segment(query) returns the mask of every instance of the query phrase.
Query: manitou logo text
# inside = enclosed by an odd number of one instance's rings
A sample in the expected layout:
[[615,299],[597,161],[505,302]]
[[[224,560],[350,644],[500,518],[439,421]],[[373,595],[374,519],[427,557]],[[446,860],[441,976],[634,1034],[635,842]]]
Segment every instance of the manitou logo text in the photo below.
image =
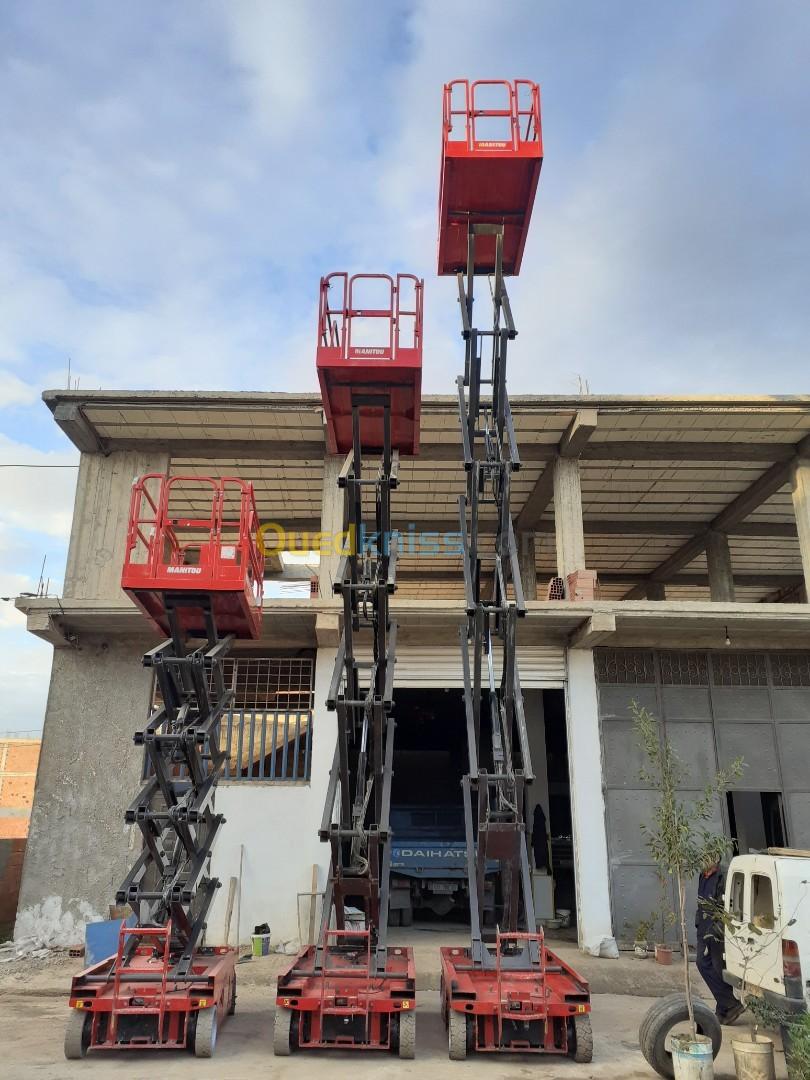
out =
[[382,348],[364,347],[358,347],[353,349],[353,352],[357,355],[380,356],[385,356],[386,350]]
[[193,575],[202,573],[202,568],[198,566],[168,566],[166,569],[169,574],[184,574]]

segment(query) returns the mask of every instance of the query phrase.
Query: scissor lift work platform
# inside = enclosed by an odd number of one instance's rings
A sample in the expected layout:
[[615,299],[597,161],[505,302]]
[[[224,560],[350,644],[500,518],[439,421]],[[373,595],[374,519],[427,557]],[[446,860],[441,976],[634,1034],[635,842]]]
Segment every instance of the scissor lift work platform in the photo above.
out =
[[[464,374],[457,378],[462,454],[467,479],[466,494],[458,497],[466,619],[460,630],[467,729],[468,769],[462,781],[472,940],[468,949],[442,947],[442,1012],[448,1031],[450,1058],[463,1059],[469,1051],[562,1054],[584,1063],[591,1060],[590,996],[587,983],[548,949],[536,928],[524,815],[526,788],[534,779],[517,658],[517,627],[526,610],[510,504],[511,476],[521,466],[507,390],[507,352],[516,332],[503,275],[518,270],[541,161],[538,87],[530,83],[530,131],[537,133],[532,152],[524,158],[517,131],[519,83],[465,83],[467,123],[474,131],[462,161],[475,160],[479,145],[474,122],[484,114],[477,106],[476,89],[484,85],[508,88],[510,105],[501,118],[510,122],[515,138],[497,154],[487,153],[477,172],[467,164],[464,185],[459,184],[448,151],[449,88],[445,89],[445,137],[443,145],[443,182],[454,194],[451,203],[443,186],[442,213],[454,211],[440,220],[439,272],[457,272],[465,358]],[[496,890],[502,904],[494,931],[482,930],[482,915],[487,866],[497,865]],[[491,328],[479,331],[474,324],[475,276],[491,272],[487,296],[491,302]],[[482,508],[491,509],[497,527],[493,538],[478,531]],[[503,213],[498,223],[493,192],[508,191],[512,217]],[[524,161],[523,185],[515,184],[515,160]]]
[[[337,713],[337,740],[319,836],[332,847],[318,943],[303,949],[277,980],[274,1053],[283,1057],[298,1049],[390,1050],[405,1059],[415,1056],[415,977],[412,950],[387,945],[391,849],[390,808],[395,725],[392,713],[397,627],[389,612],[389,599],[396,589],[397,536],[391,528],[391,492],[397,487],[400,449],[414,454],[418,446],[419,376],[421,365],[421,283],[417,283],[418,344],[405,360],[395,349],[386,359],[354,366],[344,340],[334,364],[319,346],[318,365],[334,445],[348,452],[337,483],[344,492],[343,531],[355,540],[339,562],[333,590],[343,599],[343,627],[326,707]],[[364,535],[364,503],[375,508],[370,540],[365,547],[357,543]],[[362,661],[357,658],[358,635],[364,632],[371,638],[372,660]],[[345,916],[348,904],[363,910],[363,926],[351,925]],[[389,322],[388,332],[397,338],[389,307],[373,315]],[[392,278],[366,275],[369,280],[383,280],[393,290]],[[324,324],[324,290],[331,277],[322,282],[322,330]],[[367,464],[368,451],[378,460]]]
[[[499,226],[503,245],[498,269],[508,276],[519,272],[543,157],[539,87],[529,80],[482,80],[478,81],[454,80],[444,87],[442,160],[439,211],[438,274],[493,273],[496,268],[495,233],[480,233],[474,252],[470,252],[467,240],[470,225]],[[475,261],[472,267],[467,264],[471,256]]]
[[144,748],[147,765],[142,789],[124,817],[142,833],[143,849],[115,895],[117,904],[130,904],[138,923],[121,927],[117,953],[74,976],[70,998],[72,1011],[65,1036],[65,1056],[78,1059],[95,1050],[187,1048],[203,1058],[213,1055],[219,1027],[236,1006],[236,949],[203,944],[207,914],[220,883],[209,875],[209,854],[225,818],[214,809],[215,788],[227,754],[222,742],[222,720],[234,698],[224,679],[223,662],[235,637],[256,638],[260,632],[264,560],[258,546],[258,525],[252,487],[237,480],[149,475],[135,481],[122,585],[155,626],[170,636],[143,656],[143,664],[154,671],[159,700],[133,741]]
[[384,392],[388,405],[390,424],[390,448],[411,455],[418,453],[421,393],[423,296],[423,282],[410,274],[389,275],[336,272],[321,279],[317,358],[317,369],[327,423],[327,441],[329,453],[346,453],[353,448],[353,408],[358,407],[360,444],[365,452],[381,452],[385,444],[382,406],[362,398]]

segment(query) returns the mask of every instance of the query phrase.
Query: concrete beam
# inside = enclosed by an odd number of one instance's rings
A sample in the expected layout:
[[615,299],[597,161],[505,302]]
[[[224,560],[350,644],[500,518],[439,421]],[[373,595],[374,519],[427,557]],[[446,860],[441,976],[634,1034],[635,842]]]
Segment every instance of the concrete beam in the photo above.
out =
[[706,554],[711,601],[735,602],[735,589],[732,563],[727,534],[716,530],[710,530],[706,537]]
[[[712,530],[726,532],[732,527],[739,524],[768,499],[789,482],[792,474],[792,466],[790,460],[774,464],[718,514],[705,529],[686,543],[648,576],[653,580],[667,580],[676,572],[686,566],[706,548],[707,536]],[[810,456],[810,435],[806,437],[794,446],[792,460]],[[625,595],[624,599],[638,599],[644,594],[637,585]]]
[[[514,526],[518,532],[532,529],[538,524],[554,495],[554,461],[551,461],[541,473],[518,516]],[[579,457],[597,426],[598,414],[597,409],[585,409],[577,412],[559,442],[556,451],[560,457],[574,459]]]
[[616,618],[613,612],[596,612],[582,622],[580,627],[573,632],[569,640],[569,648],[574,649],[591,649],[608,641],[616,633]]
[[336,649],[340,641],[340,616],[336,613],[319,612],[316,617],[315,630],[317,648],[331,648]]
[[[649,521],[639,518],[615,519],[597,517],[583,520],[585,536],[691,536],[705,527],[702,523],[669,520]],[[745,521],[726,530],[728,536],[767,538],[795,538],[797,534],[795,522]],[[458,515],[442,517],[401,519],[394,515],[392,527],[406,533],[410,524],[414,524],[417,532],[458,532]],[[321,518],[301,517],[289,519],[285,518],[283,524],[296,533],[311,533],[321,531]],[[529,524],[526,531],[539,534],[550,535],[556,531],[552,517]],[[486,535],[495,534],[496,522],[485,517],[479,520],[479,533]],[[553,479],[553,469],[549,469],[549,477]]]
[[584,409],[577,412],[559,443],[558,450],[560,456],[575,458],[579,457],[596,429],[598,421],[598,411],[594,409]]
[[646,599],[653,601],[666,601],[666,588],[665,583],[654,581],[646,581]]
[[97,453],[104,452],[104,446],[93,425],[87,420],[80,405],[76,403],[61,403],[56,406],[53,412],[54,418],[57,424],[65,433],[82,453]]
[[801,554],[804,578],[805,594],[810,600],[810,457],[806,458],[798,458],[793,464],[791,470],[791,491]]

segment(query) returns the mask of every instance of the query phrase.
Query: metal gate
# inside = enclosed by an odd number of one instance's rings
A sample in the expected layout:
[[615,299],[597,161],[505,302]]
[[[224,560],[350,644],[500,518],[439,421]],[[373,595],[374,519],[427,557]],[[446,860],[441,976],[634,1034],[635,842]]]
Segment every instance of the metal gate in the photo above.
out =
[[[408,647],[400,645],[397,650],[396,671],[396,685],[402,688],[423,689],[463,688],[462,660],[458,645],[444,647],[414,646]],[[521,684],[524,689],[564,689],[566,678],[566,666],[565,649],[555,646],[522,646],[517,649]],[[495,646],[496,679],[500,679],[501,651]],[[365,660],[370,659],[370,650],[359,649],[358,656]]]
[[[659,907],[659,883],[645,846],[641,823],[650,819],[656,795],[639,778],[642,761],[629,710],[632,699],[647,707],[659,720],[690,772],[690,790],[698,795],[714,770],[741,754],[748,764],[738,790],[781,792],[783,797],[788,841],[793,847],[810,847],[810,653],[663,651],[635,649],[596,649],[595,654],[599,694],[614,930],[617,936],[628,938],[636,921]],[[727,829],[725,806],[719,807],[717,823]]]

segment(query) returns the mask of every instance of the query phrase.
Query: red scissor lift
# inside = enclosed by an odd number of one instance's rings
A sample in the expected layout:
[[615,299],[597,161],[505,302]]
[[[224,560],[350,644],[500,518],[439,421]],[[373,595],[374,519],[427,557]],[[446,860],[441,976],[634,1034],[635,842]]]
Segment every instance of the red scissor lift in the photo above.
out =
[[[462,781],[470,903],[471,947],[441,949],[443,1016],[448,1029],[450,1058],[461,1060],[470,1052],[508,1051],[568,1055],[583,1063],[592,1060],[589,984],[550,950],[536,927],[523,814],[526,787],[533,775],[517,659],[517,622],[526,612],[509,500],[511,473],[521,467],[506,387],[507,348],[516,334],[503,276],[519,271],[542,160],[539,88],[526,80],[469,82],[460,79],[445,86],[438,254],[438,274],[457,274],[465,354],[465,373],[457,379],[467,492],[459,504],[467,622],[460,630],[468,737],[468,770]],[[502,908],[495,931],[482,929],[483,890],[488,866],[496,862]],[[492,329],[479,330],[473,323],[474,283],[478,274],[491,274]],[[495,504],[496,534],[492,543],[478,532],[479,507],[484,499]],[[482,565],[494,565],[492,584],[482,581]],[[482,387],[491,387],[491,394],[482,400]],[[500,643],[500,679],[495,643]]]
[[[415,1056],[415,976],[412,949],[387,946],[391,834],[389,824],[394,735],[393,700],[396,624],[389,616],[389,598],[396,588],[397,537],[391,530],[390,497],[398,481],[399,453],[415,454],[418,448],[422,344],[422,282],[409,275],[358,275],[350,278],[341,272],[322,279],[317,362],[331,451],[347,454],[338,482],[344,490],[344,530],[357,539],[364,536],[363,489],[374,489],[375,518],[370,531],[375,538],[364,551],[357,542],[342,556],[333,588],[343,599],[343,629],[326,706],[337,713],[338,736],[320,831],[321,839],[331,845],[330,868],[317,944],[304,948],[277,980],[274,1052],[283,1057],[298,1049],[333,1048],[394,1051],[405,1059]],[[370,631],[372,662],[359,661],[355,654],[355,634]],[[351,925],[345,916],[348,903],[364,911],[363,926]],[[377,459],[364,476],[364,458],[369,453]]]
[[258,522],[252,486],[239,480],[151,474],[134,481],[121,586],[167,640],[144,655],[143,664],[153,669],[160,698],[134,742],[144,747],[148,767],[142,789],[124,817],[142,830],[143,850],[116,893],[117,904],[131,904],[137,920],[135,926],[121,925],[117,953],[74,976],[70,998],[72,1011],[65,1036],[65,1056],[78,1059],[91,1050],[187,1048],[203,1058],[212,1056],[220,1025],[236,1009],[236,949],[203,944],[207,915],[220,882],[208,875],[209,855],[224,818],[214,811],[214,791],[227,754],[221,742],[222,720],[234,698],[224,681],[223,662],[234,638],[256,638],[260,634],[264,560],[258,545]]

